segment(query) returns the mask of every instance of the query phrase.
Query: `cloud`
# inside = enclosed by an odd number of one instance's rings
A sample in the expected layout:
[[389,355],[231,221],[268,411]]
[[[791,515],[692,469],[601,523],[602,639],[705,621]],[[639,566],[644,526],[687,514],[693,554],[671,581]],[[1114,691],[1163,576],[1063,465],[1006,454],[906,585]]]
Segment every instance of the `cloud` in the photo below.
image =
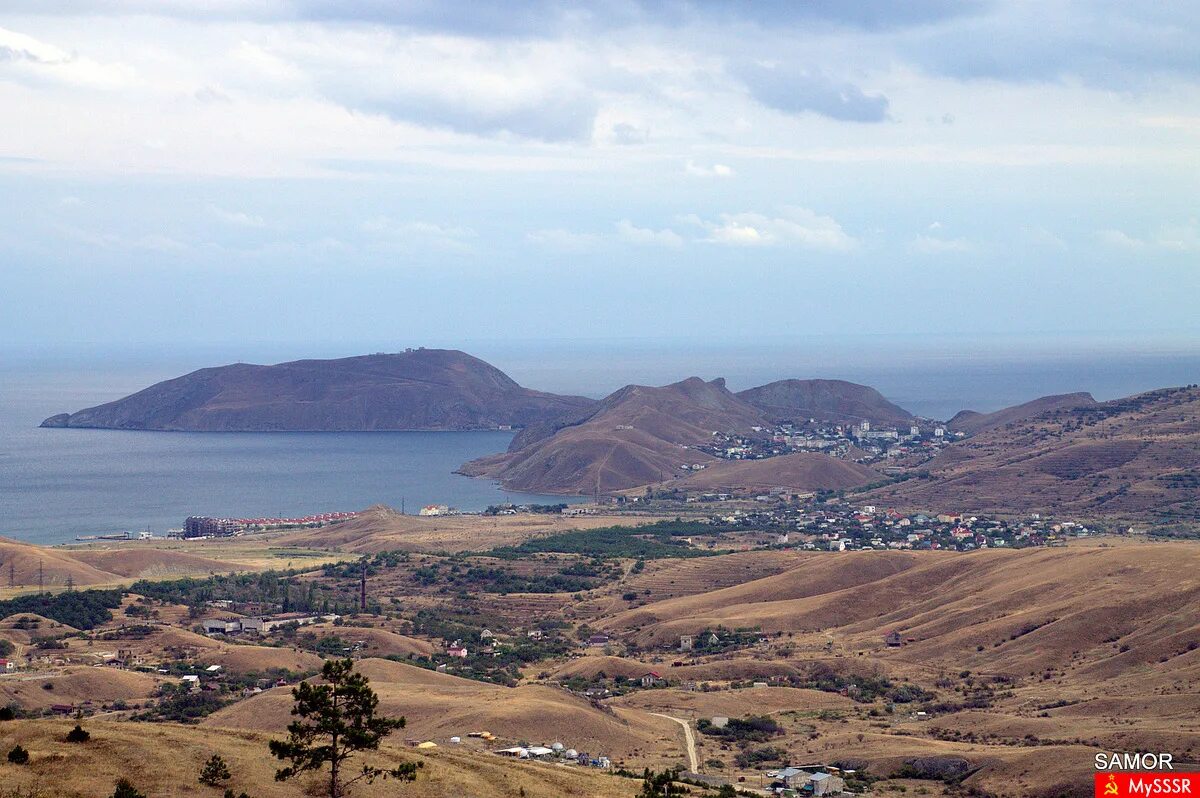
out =
[[113,17],[147,15],[193,20],[249,19],[258,22],[363,23],[491,38],[522,38],[557,35],[569,30],[581,33],[624,29],[636,26],[653,26],[670,29],[705,24],[755,26],[769,30],[820,27],[885,31],[930,24],[976,14],[988,5],[982,0],[862,0],[853,3],[842,0],[761,0],[751,3],[696,2],[688,0],[598,0],[587,4],[569,0],[477,0],[465,14],[460,6],[432,0],[274,0],[213,0],[189,3],[169,0],[7,0],[3,7],[11,13],[38,15],[89,15]]
[[612,126],[611,133],[612,141],[617,144],[624,145],[632,145],[643,144],[647,142],[649,138],[649,130],[645,128],[622,122]]
[[477,231],[469,227],[441,224],[420,220],[397,221],[385,216],[380,216],[364,221],[360,226],[361,230],[392,246],[403,247],[410,247],[414,245],[452,251],[467,252],[473,250],[472,241],[478,237]]
[[1200,32],[1200,8],[1194,4],[1095,2],[1083,0],[1050,0],[1036,4],[997,4],[986,12],[949,24],[916,29],[897,38],[897,54],[931,72],[959,79],[995,79],[1016,82],[1078,79],[1090,85],[1124,89],[1148,87],[1157,74],[1200,75],[1200,59],[1196,58],[1195,43]]
[[251,228],[261,228],[265,226],[265,222],[262,217],[248,214],[243,212],[226,210],[214,205],[209,205],[208,208],[210,215],[222,222],[233,226]]
[[621,240],[630,244],[660,246],[679,249],[684,243],[682,236],[670,229],[654,230],[635,226],[628,220],[622,220],[616,223],[617,236]]
[[832,252],[848,252],[858,247],[859,242],[847,233],[836,220],[801,207],[785,207],[779,216],[773,217],[751,212],[731,214],[721,214],[718,221],[707,221],[695,216],[684,217],[688,221],[707,230],[706,242],[732,246],[797,246],[808,249]]
[[1097,236],[1101,243],[1114,248],[1130,250],[1141,250],[1154,249],[1178,252],[1200,252],[1200,221],[1192,219],[1185,223],[1179,224],[1166,223],[1162,225],[1151,235],[1144,237],[1135,237],[1115,228],[1098,231]]
[[122,65],[102,63],[65,50],[57,46],[0,26],[0,76],[7,75],[21,82],[35,86],[54,84],[90,89],[118,89],[128,85],[135,79],[132,70]]
[[383,30],[319,29],[296,41],[285,41],[264,52],[266,56],[302,73],[301,84],[311,84],[325,98],[354,111],[383,115],[391,120],[480,137],[508,136],[553,143],[591,141],[600,103],[596,90],[589,85],[594,70],[604,71],[577,42],[536,42],[513,46],[497,42]]
[[[916,253],[929,255],[959,253],[967,252],[972,249],[970,243],[962,237],[950,239],[929,235],[920,235],[909,242],[909,249]],[[931,224],[931,229],[935,229]]]
[[879,122],[888,118],[889,100],[881,94],[868,94],[851,82],[835,80],[818,69],[809,69],[787,64],[768,64],[752,61],[746,61],[733,66],[730,73],[743,84],[755,100],[767,107],[787,113],[795,114],[811,112],[836,120],[866,123]]
[[725,164],[715,163],[710,166],[706,166],[698,164],[691,160],[688,160],[685,165],[684,170],[686,174],[698,177],[728,177],[733,176],[734,170]]
[[591,249],[603,239],[596,234],[574,232],[559,228],[554,229],[543,229],[532,231],[526,234],[526,240],[533,244],[551,249],[575,252]]

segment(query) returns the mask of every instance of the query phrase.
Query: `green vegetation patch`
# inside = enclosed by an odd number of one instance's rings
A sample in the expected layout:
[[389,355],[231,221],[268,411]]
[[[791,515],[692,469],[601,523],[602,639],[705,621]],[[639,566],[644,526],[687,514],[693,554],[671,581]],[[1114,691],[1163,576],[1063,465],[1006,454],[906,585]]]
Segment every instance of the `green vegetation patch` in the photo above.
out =
[[582,530],[574,530],[526,541],[517,545],[494,549],[490,554],[498,558],[511,559],[538,553],[578,554],[596,557],[637,559],[638,560],[701,557],[729,553],[723,550],[704,550],[692,548],[684,538],[694,536],[718,534],[726,529],[706,522],[674,520],[636,527],[613,526]]
[[56,594],[27,595],[0,602],[0,619],[19,613],[34,613],[82,630],[89,630],[112,619],[112,610],[120,606],[122,595],[121,590],[88,590],[84,591],[72,591]]

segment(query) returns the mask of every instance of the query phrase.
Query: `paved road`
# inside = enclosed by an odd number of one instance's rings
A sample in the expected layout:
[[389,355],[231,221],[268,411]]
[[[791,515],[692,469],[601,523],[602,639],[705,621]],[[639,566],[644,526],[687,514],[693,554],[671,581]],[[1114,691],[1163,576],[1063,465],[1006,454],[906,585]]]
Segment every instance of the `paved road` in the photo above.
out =
[[689,763],[689,770],[695,772],[699,772],[699,761],[694,734],[692,729],[688,720],[674,717],[659,713],[650,713],[650,714],[674,721],[682,726],[684,731]]

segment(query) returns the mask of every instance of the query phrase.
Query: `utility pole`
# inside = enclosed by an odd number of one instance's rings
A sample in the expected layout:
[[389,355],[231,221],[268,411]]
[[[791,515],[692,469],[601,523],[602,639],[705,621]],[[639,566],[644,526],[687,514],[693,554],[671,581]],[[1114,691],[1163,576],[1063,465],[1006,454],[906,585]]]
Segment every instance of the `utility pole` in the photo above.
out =
[[405,497],[402,496],[401,501],[401,513],[402,515],[406,514],[405,507]]
[[38,575],[38,579],[39,595],[44,593],[44,561],[39,558]]
[[367,559],[364,557],[361,562],[360,593],[360,612],[365,614],[367,611],[367,589],[366,585],[367,571]]
[[15,560],[9,562],[9,574],[8,579],[10,589],[11,588],[15,587]]

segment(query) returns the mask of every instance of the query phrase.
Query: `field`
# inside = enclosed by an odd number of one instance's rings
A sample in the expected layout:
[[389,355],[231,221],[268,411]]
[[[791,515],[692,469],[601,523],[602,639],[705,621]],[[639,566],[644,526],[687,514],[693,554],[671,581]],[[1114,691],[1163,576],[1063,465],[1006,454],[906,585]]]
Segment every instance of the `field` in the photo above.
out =
[[[405,518],[378,507],[320,540],[317,531],[181,545],[50,550],[43,559],[86,573],[152,575],[156,599],[127,595],[106,622],[85,630],[27,613],[0,620],[0,633],[27,668],[0,678],[0,699],[29,717],[0,725],[0,742],[26,738],[51,758],[62,725],[39,717],[55,704],[81,709],[108,740],[170,740],[225,750],[244,767],[256,795],[299,795],[297,787],[274,785],[261,745],[289,722],[290,687],[272,687],[277,674],[292,682],[318,670],[324,657],[351,653],[378,693],[385,713],[406,716],[409,725],[388,744],[385,757],[420,757],[428,766],[412,795],[452,795],[490,774],[502,794],[633,795],[639,783],[575,766],[511,763],[489,752],[506,745],[564,743],[636,772],[689,763],[681,722],[691,727],[700,773],[750,790],[764,783],[767,769],[814,762],[854,771],[854,789],[884,796],[898,787],[925,795],[975,793],[1007,798],[1085,795],[1095,751],[1162,750],[1184,760],[1200,758],[1200,544],[1105,536],[1022,550],[818,552],[787,548],[749,548],[736,531],[694,535],[688,523],[614,533],[618,521],[652,523],[654,518],[538,516]],[[210,561],[238,565],[256,575],[234,582],[201,579],[186,590],[233,590],[229,598],[349,607],[341,618],[257,637],[209,637],[193,631],[199,617],[238,617],[235,611],[199,607],[170,581],[175,563],[185,572]],[[157,709],[183,673],[220,665],[216,694],[185,726],[166,722],[185,709]],[[361,565],[344,563],[365,555],[370,613],[356,613]],[[714,733],[712,718],[748,719],[750,732]],[[81,778],[80,794],[96,793],[113,770],[102,768]],[[150,786],[169,776],[133,768]],[[404,742],[433,741],[439,748],[417,752]],[[261,571],[271,563],[295,569],[291,575]],[[189,748],[185,766],[198,770],[200,754]],[[574,529],[594,530],[596,539],[565,534]],[[484,730],[496,737],[487,743],[467,735]],[[169,794],[204,794],[198,784]]]

